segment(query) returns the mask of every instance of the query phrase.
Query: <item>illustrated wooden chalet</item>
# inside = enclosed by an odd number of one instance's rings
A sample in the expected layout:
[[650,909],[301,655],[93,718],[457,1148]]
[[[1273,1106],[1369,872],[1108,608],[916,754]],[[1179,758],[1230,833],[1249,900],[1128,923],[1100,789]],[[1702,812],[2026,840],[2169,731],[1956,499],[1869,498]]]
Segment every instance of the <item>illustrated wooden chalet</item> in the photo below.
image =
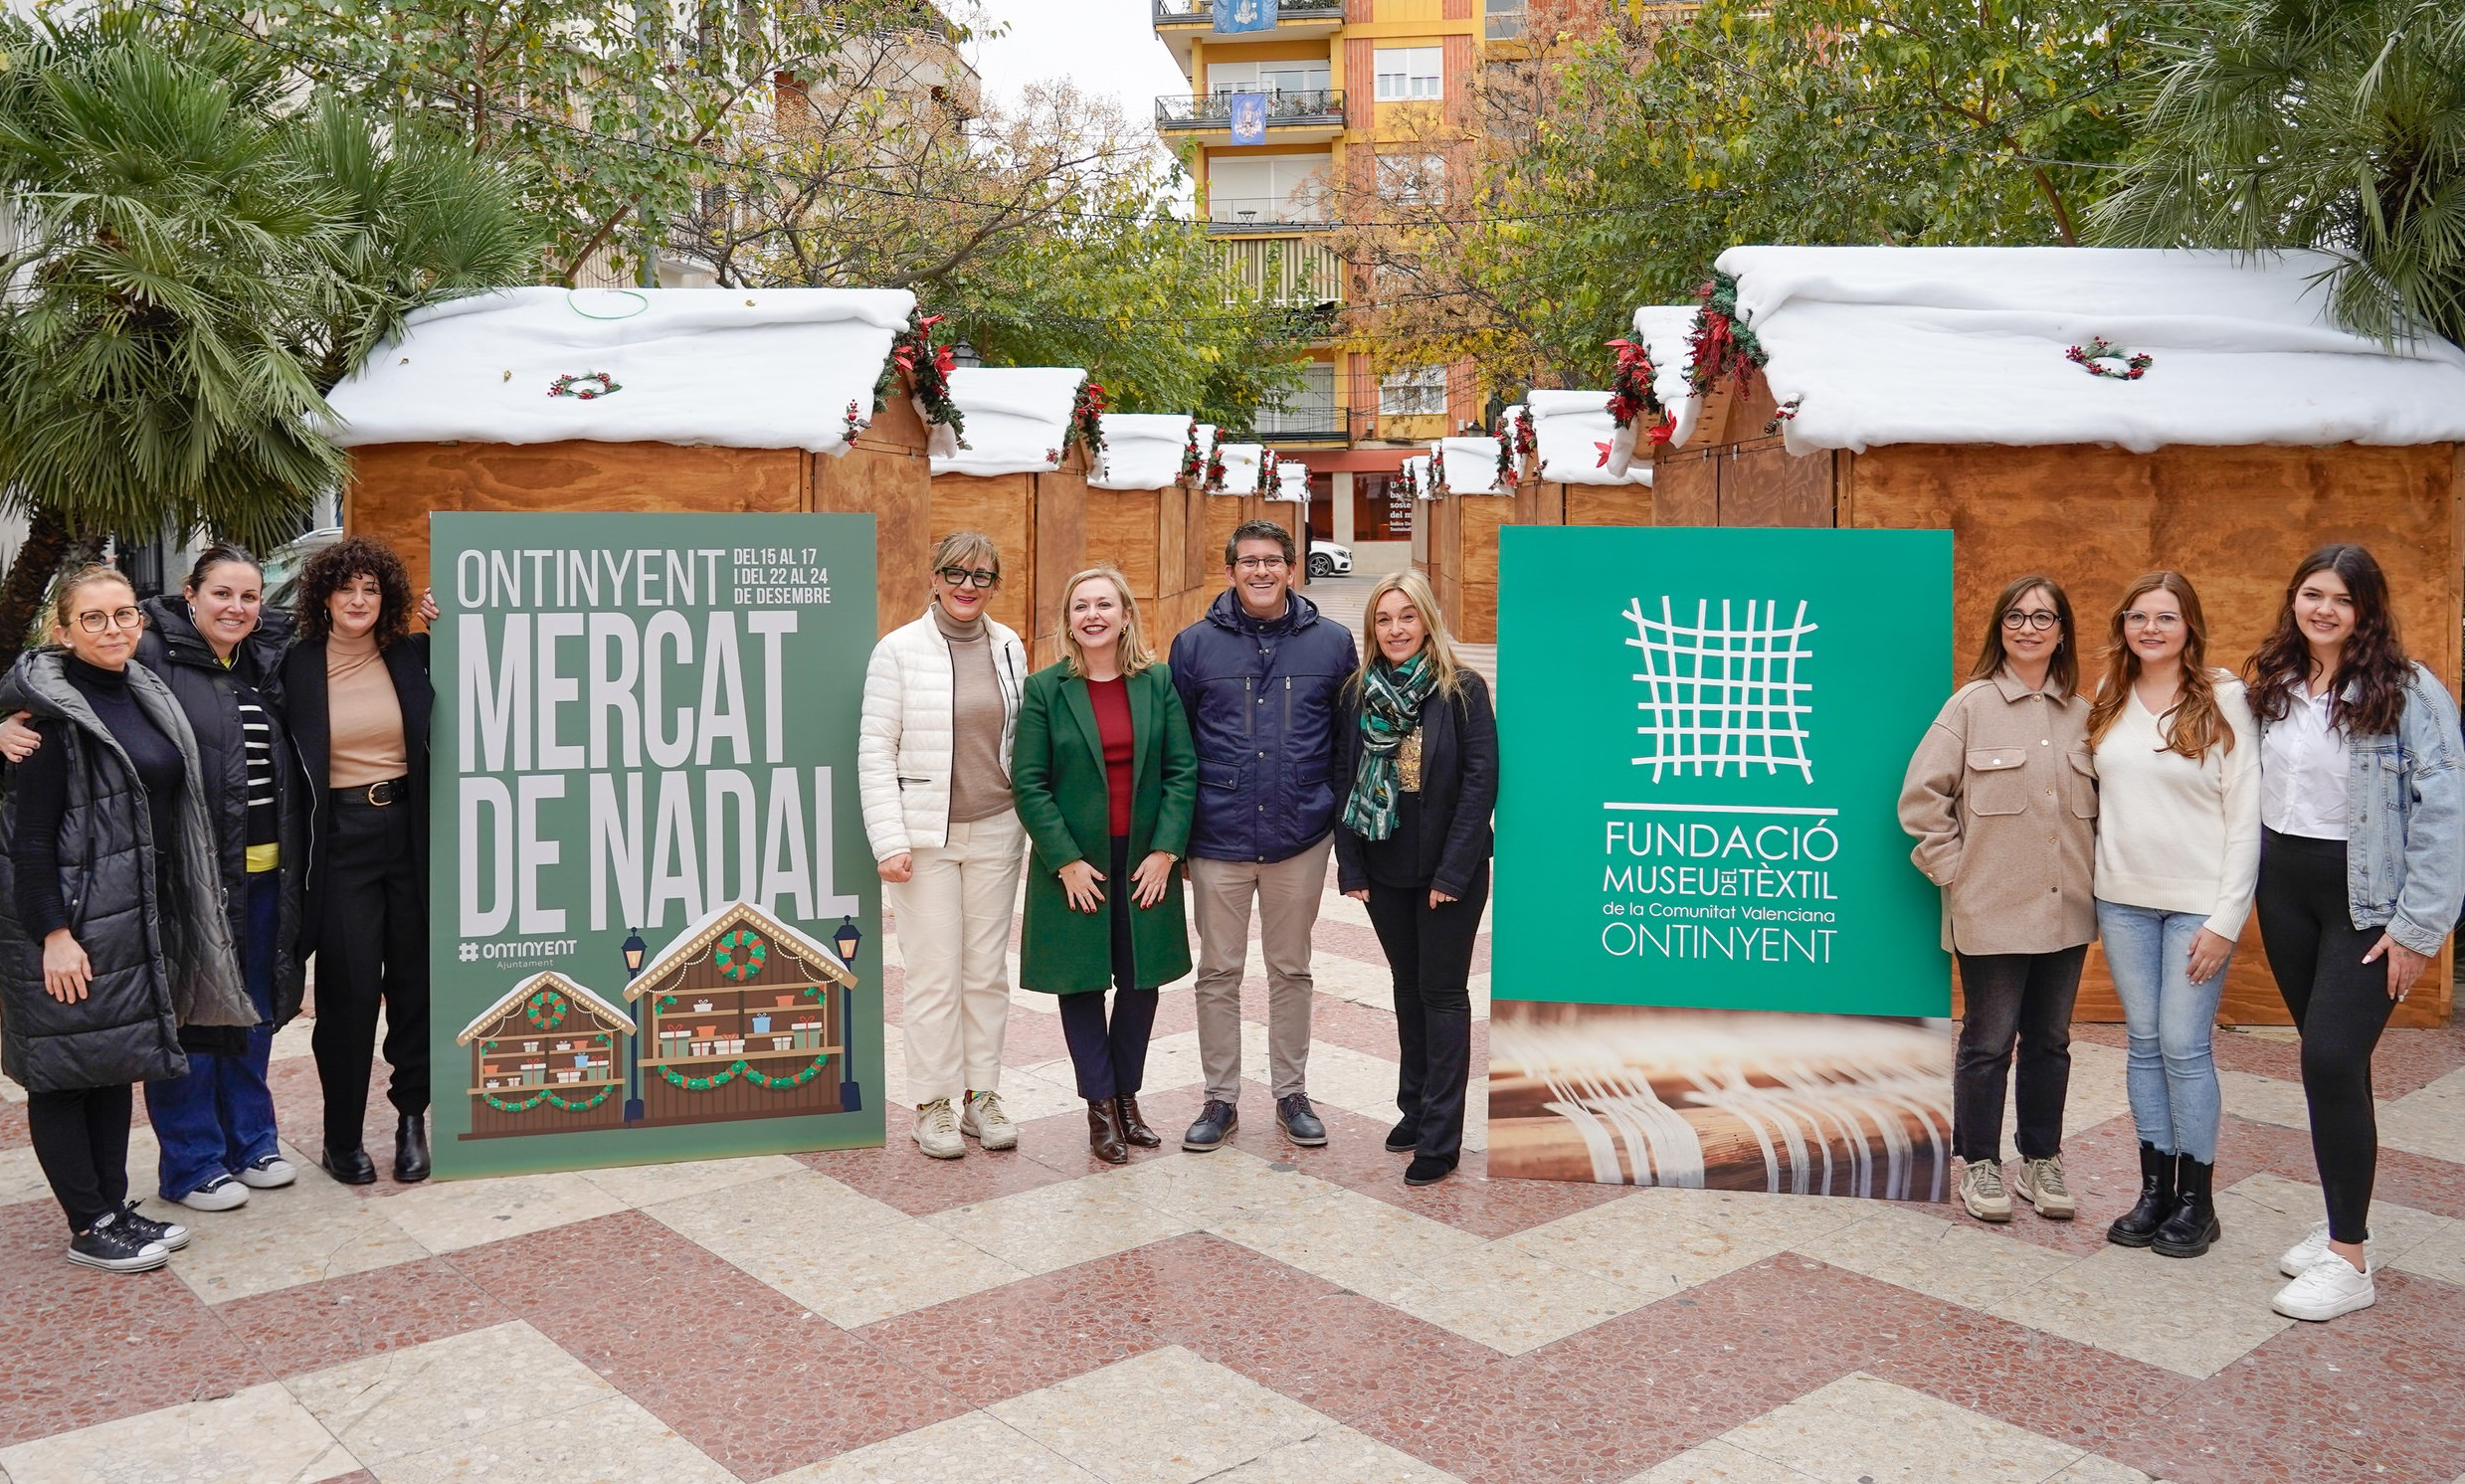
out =
[[626,1070],[636,1023],[624,1011],[568,977],[548,970],[519,981],[462,1029],[456,1041],[471,1048],[472,1127],[466,1138],[523,1136],[622,1127]]
[[854,1037],[850,995],[858,982],[836,952],[747,902],[721,906],[690,925],[641,969],[626,992],[642,1027],[644,1124],[653,1126],[859,1111],[862,1105],[860,1083],[852,1058]]

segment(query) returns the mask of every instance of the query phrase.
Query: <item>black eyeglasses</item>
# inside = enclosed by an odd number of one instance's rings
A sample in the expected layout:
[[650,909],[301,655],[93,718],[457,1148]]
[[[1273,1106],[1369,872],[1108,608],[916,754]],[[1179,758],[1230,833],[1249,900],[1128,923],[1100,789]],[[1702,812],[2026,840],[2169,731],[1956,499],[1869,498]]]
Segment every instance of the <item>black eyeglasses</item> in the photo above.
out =
[[937,574],[944,582],[953,587],[971,587],[979,589],[989,589],[999,583],[1000,573],[994,570],[968,569],[953,566],[939,569]]
[[2024,628],[2042,631],[2055,627],[2059,621],[2058,613],[2046,610],[2026,611],[2011,610],[2004,613],[2001,619],[2001,628],[2014,632]]
[[135,607],[123,607],[108,612],[89,611],[76,616],[79,627],[88,634],[99,635],[109,628],[141,628],[144,616]]

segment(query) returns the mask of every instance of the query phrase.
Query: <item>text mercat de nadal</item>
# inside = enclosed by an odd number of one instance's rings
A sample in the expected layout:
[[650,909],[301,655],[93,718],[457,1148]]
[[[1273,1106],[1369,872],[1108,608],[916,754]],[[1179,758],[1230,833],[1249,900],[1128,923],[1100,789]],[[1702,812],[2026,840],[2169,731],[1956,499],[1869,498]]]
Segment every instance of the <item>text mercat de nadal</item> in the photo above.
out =
[[1653,955],[1673,959],[1828,963],[1837,936],[1828,863],[1840,845],[1828,824],[1748,826],[1613,819],[1606,820],[1604,892],[1679,899],[1606,902],[1602,947],[1614,957]]
[[[678,926],[725,902],[743,898],[792,921],[855,912],[858,899],[834,890],[833,768],[793,766],[786,755],[787,650],[800,626],[797,610],[726,608],[729,549],[463,552],[457,564],[459,927],[462,937],[566,933],[570,895],[553,885],[577,844],[588,869],[588,928]],[[588,800],[583,840],[542,835],[541,807],[576,793]],[[602,593],[630,609],[596,607]],[[580,604],[589,612],[537,611]]]

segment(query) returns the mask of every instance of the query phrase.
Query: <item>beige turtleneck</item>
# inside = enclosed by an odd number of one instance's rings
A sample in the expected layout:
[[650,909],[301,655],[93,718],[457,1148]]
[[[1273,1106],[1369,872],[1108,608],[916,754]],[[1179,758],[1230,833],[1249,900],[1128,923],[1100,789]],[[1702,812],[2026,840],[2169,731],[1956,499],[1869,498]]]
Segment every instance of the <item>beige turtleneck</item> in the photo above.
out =
[[399,698],[372,635],[349,641],[337,633],[329,635],[326,645],[329,734],[329,785],[333,788],[358,788],[407,775],[407,749]]
[[930,609],[938,631],[950,648],[953,671],[952,727],[953,741],[949,823],[966,824],[994,818],[1013,808],[1012,785],[1003,764],[1002,747],[1008,719],[988,626],[982,615],[962,624],[935,602]]

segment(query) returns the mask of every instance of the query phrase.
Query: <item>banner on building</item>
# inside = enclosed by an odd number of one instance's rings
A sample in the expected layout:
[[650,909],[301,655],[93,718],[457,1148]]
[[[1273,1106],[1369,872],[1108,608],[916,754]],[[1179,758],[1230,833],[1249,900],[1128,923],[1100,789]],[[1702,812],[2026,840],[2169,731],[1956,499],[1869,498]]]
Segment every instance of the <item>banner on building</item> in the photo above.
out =
[[863,672],[875,636],[874,528],[871,515],[450,514],[431,517],[436,599],[432,929],[435,1160],[439,1176],[470,1176],[878,1144],[883,1140],[878,896],[855,792],[854,755]]
[[1264,144],[1268,94],[1261,92],[1238,92],[1229,94],[1231,142],[1236,145]]
[[1489,1171],[1493,1175],[1942,1200],[1949,1193],[1949,963],[1939,945],[1939,894],[1911,865],[1895,807],[1907,759],[1943,701],[1950,654],[1952,548],[1949,532],[1509,526],[1501,532],[1499,669],[1513,678],[1501,711],[1504,782],[1497,834]]
[[1279,0],[1215,0],[1213,30],[1220,35],[1271,30],[1277,23]]

